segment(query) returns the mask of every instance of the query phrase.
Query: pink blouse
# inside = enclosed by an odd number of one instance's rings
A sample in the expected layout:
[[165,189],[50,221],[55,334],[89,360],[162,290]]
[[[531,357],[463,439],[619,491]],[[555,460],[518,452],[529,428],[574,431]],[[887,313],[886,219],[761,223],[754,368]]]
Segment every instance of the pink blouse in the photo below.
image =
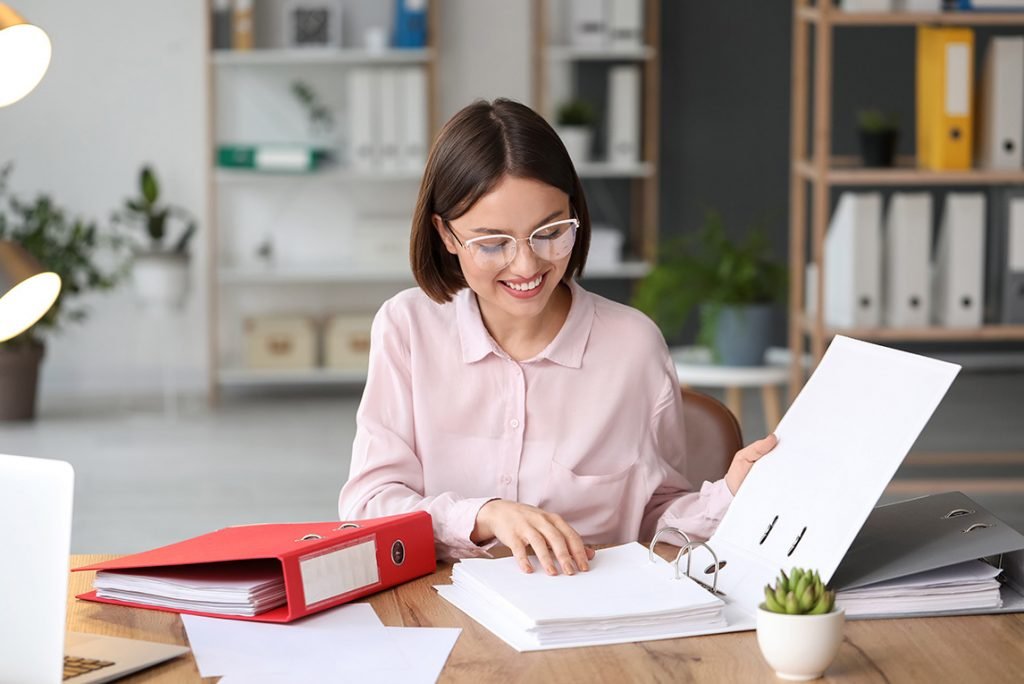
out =
[[710,537],[732,499],[724,480],[703,484],[698,493],[683,475],[685,465],[682,402],[675,370],[663,338],[654,323],[637,310],[593,294],[571,282],[572,302],[566,321],[554,340],[537,356],[521,363],[510,358],[489,335],[482,321],[475,295],[465,288],[450,302],[439,306],[418,289],[406,290],[384,303],[372,326],[369,376],[358,412],[350,475],[339,496],[339,512],[343,521],[421,510],[431,514],[439,556],[453,558],[488,554],[470,539],[479,507],[496,498],[531,504],[562,516],[589,544],[618,543],[651,538],[658,528],[669,524],[699,538]]

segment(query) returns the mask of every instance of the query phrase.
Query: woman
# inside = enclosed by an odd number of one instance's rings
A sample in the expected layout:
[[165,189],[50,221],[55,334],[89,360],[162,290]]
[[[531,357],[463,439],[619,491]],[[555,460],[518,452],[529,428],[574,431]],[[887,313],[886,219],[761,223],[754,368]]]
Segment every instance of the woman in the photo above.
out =
[[591,225],[582,186],[562,143],[544,119],[522,104],[501,99],[468,105],[443,127],[430,153],[413,220],[410,259],[419,288],[402,292],[383,305],[373,322],[369,376],[358,414],[350,477],[339,497],[341,519],[359,519],[424,509],[431,514],[439,555],[452,558],[481,555],[499,541],[509,547],[525,572],[532,572],[526,549],[531,548],[548,574],[585,572],[594,552],[585,544],[620,543],[651,537],[660,526],[672,525],[698,537],[710,537],[754,461],[774,447],[774,435],[738,451],[725,478],[695,490],[686,479],[681,397],[674,368],[661,333],[643,313],[584,291],[573,279],[584,269]]

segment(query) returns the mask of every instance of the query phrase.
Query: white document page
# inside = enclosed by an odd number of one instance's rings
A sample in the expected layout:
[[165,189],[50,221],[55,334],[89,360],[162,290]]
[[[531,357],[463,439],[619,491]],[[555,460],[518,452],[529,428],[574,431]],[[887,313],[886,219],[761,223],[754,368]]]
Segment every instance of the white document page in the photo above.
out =
[[431,683],[436,682],[461,629],[405,628],[384,627],[370,604],[356,603],[343,606],[288,624],[274,624],[181,615],[201,676],[223,676],[221,681],[252,682],[310,682],[369,681],[401,684]]
[[718,578],[730,599],[749,604],[751,612],[757,604],[765,583],[777,575],[779,568],[802,567],[816,568],[827,583],[878,499],[957,374],[960,366],[836,335],[821,362],[775,430],[780,442],[773,451],[754,466],[709,543],[726,563]]

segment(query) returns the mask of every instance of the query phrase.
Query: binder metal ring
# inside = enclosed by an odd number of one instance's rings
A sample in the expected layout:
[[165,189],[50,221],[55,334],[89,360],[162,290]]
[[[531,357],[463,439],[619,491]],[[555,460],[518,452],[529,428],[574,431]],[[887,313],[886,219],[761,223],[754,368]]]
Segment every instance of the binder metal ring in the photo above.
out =
[[355,523],[347,522],[349,523],[344,523],[335,529],[335,531],[339,531],[345,529],[359,528],[360,526]]
[[655,562],[655,545],[662,534],[666,532],[674,532],[685,538],[687,549],[691,541],[689,536],[681,530],[675,527],[668,526],[661,529],[656,533],[649,546],[649,562]]
[[968,509],[957,508],[959,509],[953,509],[943,516],[944,519],[949,519],[966,515],[970,515],[975,513],[976,511]]
[[687,553],[687,564],[685,573],[688,578],[717,595],[724,596],[724,592],[717,590],[717,581],[720,565],[717,555],[712,548],[706,543],[702,541],[688,541],[680,551],[674,562],[675,570],[675,578],[680,580],[679,561],[685,551],[689,551],[691,547],[701,546],[705,547],[711,554],[714,561],[714,572],[712,585],[708,586],[705,582],[691,575],[691,566],[692,554]]
[[995,526],[989,523],[975,523],[966,528],[961,531],[962,534],[966,534],[974,531],[978,529],[983,529]]
[[299,539],[294,541],[302,541],[319,540],[324,538],[320,535],[311,533],[305,535]]

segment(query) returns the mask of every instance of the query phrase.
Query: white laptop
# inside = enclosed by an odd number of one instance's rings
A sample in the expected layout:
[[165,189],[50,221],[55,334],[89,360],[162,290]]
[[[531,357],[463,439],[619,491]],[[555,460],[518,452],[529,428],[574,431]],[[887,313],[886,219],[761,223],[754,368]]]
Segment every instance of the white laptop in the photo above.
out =
[[74,477],[71,465],[62,461],[0,455],[0,682],[17,684],[51,684],[65,680],[72,684],[93,684],[110,681],[189,652],[187,647],[65,631]]

